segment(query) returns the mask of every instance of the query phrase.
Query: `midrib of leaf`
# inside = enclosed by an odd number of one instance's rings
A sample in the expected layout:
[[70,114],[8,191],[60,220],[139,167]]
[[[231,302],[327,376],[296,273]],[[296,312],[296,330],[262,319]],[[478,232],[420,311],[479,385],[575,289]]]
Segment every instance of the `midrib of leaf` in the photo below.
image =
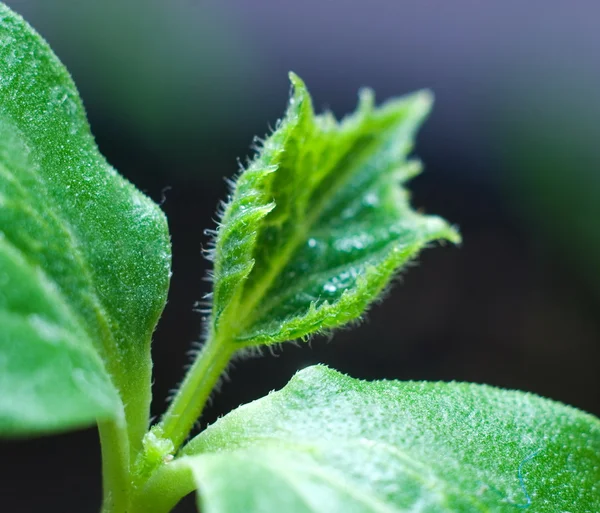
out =
[[[352,500],[365,505],[369,511],[376,511],[380,513],[398,513],[402,511],[378,498],[370,495],[360,488],[360,484],[352,481],[348,482],[341,477],[336,470],[328,467],[322,467],[317,463],[295,459],[290,466],[290,459],[281,456],[279,452],[270,451],[263,457],[258,456],[252,459],[253,465],[257,464],[283,479],[293,491],[308,507],[309,511],[321,511],[315,509],[297,484],[302,474],[313,476],[337,489]],[[428,473],[436,479],[432,481],[426,480],[423,475],[414,469],[421,467],[428,471],[431,469],[400,451],[403,456],[402,460],[413,468],[404,467],[403,472],[424,484],[425,488],[434,491],[436,496],[435,505],[450,513],[454,511],[448,503],[449,493],[465,498],[473,505],[475,511],[482,513],[491,513],[489,508],[473,497],[465,497],[465,491],[449,484],[434,473]],[[315,449],[320,449],[319,445],[309,444],[299,444],[285,440],[269,437],[252,438],[253,449],[259,449],[261,445],[253,445],[256,441],[275,442],[290,451],[289,457],[296,451],[301,455],[308,453]],[[353,443],[360,443],[360,440],[344,439],[349,445],[349,450],[353,448]],[[186,456],[177,461],[181,465],[185,465],[187,457],[193,460],[194,456]],[[200,453],[198,465],[202,466],[202,455]],[[201,495],[202,486],[201,482],[197,484]],[[400,456],[395,451],[394,456]],[[151,483],[155,486],[159,483]],[[234,450],[232,454],[238,452]]]
[[[247,296],[242,289],[241,298],[244,302],[241,310],[232,309],[230,314],[224,318],[225,325],[229,327],[236,325],[237,329],[232,329],[228,335],[228,340],[233,340],[259,317],[258,313],[263,310],[255,307],[261,303],[276,279],[290,261],[296,251],[307,239],[315,224],[320,220],[323,213],[332,198],[341,190],[368,159],[374,146],[377,146],[379,142],[376,138],[372,138],[367,145],[363,146],[356,158],[357,163],[348,167],[345,173],[339,173],[340,178],[333,181],[333,186],[328,188],[325,193],[317,199],[316,206],[304,218],[304,223],[298,223],[298,227],[290,239],[289,243],[283,246],[279,254],[280,255],[269,268],[261,280],[256,283]],[[339,165],[345,161],[347,150],[331,165],[331,170],[324,176],[323,181],[329,176],[337,175],[336,170]],[[307,203],[304,208],[306,213],[311,203]],[[387,170],[382,170],[380,174],[385,175]],[[319,130],[318,126],[314,125],[314,129]],[[317,188],[311,192],[310,198]],[[233,318],[234,322],[230,322],[229,318]]]
[[[366,443],[383,448],[413,468],[407,469],[407,473],[419,480],[426,485],[428,482],[419,471],[423,472],[425,471],[435,478],[435,482],[447,489],[447,484],[436,475],[432,468],[414,458],[408,453],[388,443],[363,437],[361,438],[344,438],[343,443],[347,445],[349,452],[353,446],[362,445]],[[267,445],[271,443],[282,446],[285,449],[307,453],[322,450],[320,445],[313,443],[309,440],[297,441],[291,438],[285,438],[261,435],[257,436],[253,435],[245,440],[241,437],[236,439],[236,443],[241,447],[236,450],[242,450],[247,446],[241,445],[245,442],[252,447],[260,447],[261,443]],[[193,441],[190,445],[183,448],[181,453],[186,456],[193,457],[194,448]],[[210,454],[210,449],[200,452],[199,454],[205,453]],[[341,441],[337,440],[336,445],[342,445]],[[238,411],[245,407],[240,406]],[[201,439],[202,434],[198,435]]]
[[[256,319],[260,318],[273,308],[277,306],[283,299],[292,295],[297,291],[302,289],[311,280],[327,276],[345,268],[350,264],[345,263],[338,266],[326,269],[322,271],[313,273],[309,276],[297,279],[293,288],[287,289],[284,293],[270,297],[256,308]],[[391,246],[398,244],[397,239],[392,239],[380,248],[362,257],[352,261],[352,265],[360,265],[373,259],[383,253],[389,252]],[[419,246],[416,244],[411,244],[410,247]]]
[[[84,346],[83,348],[72,339],[68,337],[61,339],[61,344],[71,349],[76,350],[81,353],[86,353],[92,358],[97,358],[97,355],[94,349],[88,346]],[[3,309],[0,313],[0,318],[11,319],[9,318],[22,319],[23,317],[23,313],[14,309],[11,310],[7,309]],[[40,338],[40,342],[41,342],[49,346],[53,346],[54,342]],[[62,332],[66,330],[63,327],[51,322],[50,324]],[[44,275],[41,279],[47,279]],[[13,250],[15,246],[10,245]],[[40,375],[44,372],[40,371]]]
[[[335,445],[345,447],[349,453],[355,447],[368,443],[371,447],[375,446],[384,450],[407,465],[402,470],[429,489],[437,488],[440,505],[448,506],[446,495],[442,492],[449,492],[459,496],[464,496],[465,490],[456,487],[439,476],[432,467],[425,462],[416,459],[408,452],[387,442],[364,437],[356,438],[345,437],[341,440],[336,440]],[[298,441],[291,438],[283,438],[271,436],[252,436],[245,439],[239,438],[234,442],[240,446],[232,451],[243,451],[246,445],[253,448],[260,447],[262,443],[269,447],[270,442],[291,451],[297,451],[302,454],[322,451],[320,444],[307,440]],[[193,452],[199,451],[196,455],[209,454],[213,452],[210,447],[206,450],[195,448],[194,440],[182,449],[183,458],[179,462],[184,463],[186,457],[194,458]],[[475,497],[465,496],[481,513],[490,513],[489,508]],[[202,432],[195,441],[201,442]],[[284,462],[281,467],[286,468],[288,463]],[[242,406],[236,411],[240,411],[246,406]],[[264,461],[258,457],[255,461]],[[307,468],[307,464],[302,467]],[[280,471],[279,466],[276,471]]]
[[[398,513],[397,509],[391,507],[383,501],[370,497],[364,493],[358,488],[352,488],[332,472],[324,472],[314,465],[301,465],[302,470],[308,475],[312,475],[330,484],[334,488],[340,491],[352,499],[364,504],[369,510],[380,513]],[[318,513],[306,499],[304,493],[295,483],[296,476],[292,475],[287,469],[287,462],[274,466],[267,463],[267,459],[263,460],[257,459],[258,462],[266,468],[283,477],[289,485],[302,499],[305,504],[309,505],[309,509]]]

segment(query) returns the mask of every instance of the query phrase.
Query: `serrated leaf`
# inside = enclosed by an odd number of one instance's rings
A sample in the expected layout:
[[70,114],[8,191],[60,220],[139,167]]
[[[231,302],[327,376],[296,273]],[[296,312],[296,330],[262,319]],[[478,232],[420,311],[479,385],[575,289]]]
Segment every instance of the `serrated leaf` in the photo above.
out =
[[531,394],[472,384],[382,381],[368,382],[355,380],[320,365],[300,371],[284,389],[244,406],[223,417],[190,442],[167,472],[177,475],[181,489],[164,487],[155,497],[156,511],[166,511],[192,485],[198,488],[198,506],[203,513],[280,512],[301,513],[508,512],[515,511],[589,513],[600,511],[600,419],[567,406]]
[[79,96],[68,73],[44,41],[20,17],[0,3],[0,320],[0,434],[31,434],[93,423],[96,418],[116,417],[124,404],[133,446],[140,443],[147,424],[150,395],[150,337],[165,301],[170,265],[170,249],[165,219],[158,207],[117,174],[101,156],[92,137]]
[[439,218],[421,215],[411,210],[406,191],[399,185],[419,171],[419,162],[407,160],[416,130],[429,110],[431,98],[424,92],[393,100],[375,109],[371,90],[362,91],[357,111],[338,123],[330,113],[316,116],[304,83],[291,73],[294,91],[285,117],[238,180],[218,231],[214,251],[214,292],[211,329],[217,336],[225,336],[243,345],[274,343],[306,336],[317,331],[339,326],[359,317],[387,284],[396,271],[432,240],[445,239],[458,242],[458,234]]

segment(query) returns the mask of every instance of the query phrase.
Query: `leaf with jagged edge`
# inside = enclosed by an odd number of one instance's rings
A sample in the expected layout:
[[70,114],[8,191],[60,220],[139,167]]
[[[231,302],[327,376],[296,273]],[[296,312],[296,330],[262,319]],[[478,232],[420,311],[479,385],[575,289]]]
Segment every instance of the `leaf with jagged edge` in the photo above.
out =
[[600,419],[579,410],[527,393],[465,383],[441,383],[356,380],[321,365],[301,370],[282,390],[240,407],[215,422],[183,448],[179,456],[148,482],[145,513],[168,512],[180,498],[197,488],[199,510],[205,513],[271,512],[302,513],[434,513],[467,512],[511,513],[524,510],[533,513],[590,513],[600,511]]
[[358,318],[389,282],[398,269],[436,238],[459,242],[459,235],[442,219],[417,213],[410,208],[408,194],[400,185],[420,171],[419,163],[407,157],[413,146],[414,134],[430,109],[431,97],[426,91],[390,101],[376,108],[371,90],[362,90],[358,110],[338,123],[330,113],[315,115],[306,86],[296,75],[290,74],[294,90],[285,116],[272,135],[265,140],[258,154],[238,178],[218,229],[212,257],[214,261],[214,286],[211,325],[212,336],[228,338],[241,346],[275,343],[307,336],[318,331],[337,327]]
[[150,397],[150,338],[165,302],[170,270],[170,245],[166,221],[159,208],[110,167],[99,152],[91,134],[81,101],[69,74],[41,37],[18,15],[0,3],[0,434],[25,435],[61,430],[92,424],[97,420],[119,419],[125,411],[133,451],[139,446],[148,422]]

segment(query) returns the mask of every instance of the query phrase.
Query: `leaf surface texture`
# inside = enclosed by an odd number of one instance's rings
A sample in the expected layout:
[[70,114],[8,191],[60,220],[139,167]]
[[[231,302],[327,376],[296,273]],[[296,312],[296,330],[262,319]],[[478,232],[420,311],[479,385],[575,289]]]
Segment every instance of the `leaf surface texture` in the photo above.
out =
[[579,410],[529,394],[464,383],[439,383],[355,380],[320,365],[300,371],[284,389],[241,407],[216,422],[183,448],[183,457],[172,464],[186,470],[198,488],[198,506],[204,513],[237,513],[245,511],[305,513],[492,512],[594,512],[600,510],[600,420]]
[[65,429],[117,416],[122,402],[133,440],[140,440],[147,424],[150,395],[150,338],[165,301],[170,271],[170,247],[166,221],[160,209],[109,166],[99,152],[91,134],[78,93],[67,71],[40,36],[19,16],[0,3],[0,316],[3,325],[0,334],[0,434],[24,434]]
[[362,90],[357,111],[339,122],[329,113],[315,116],[306,85],[292,73],[293,91],[287,113],[272,135],[262,142],[257,155],[238,178],[217,232],[214,251],[214,290],[211,329],[216,336],[226,336],[241,345],[269,344],[308,336],[314,332],[340,326],[359,317],[388,283],[396,271],[430,242],[437,239],[459,240],[458,234],[440,218],[416,213],[410,207],[407,193],[400,185],[419,171],[420,163],[406,159],[413,146],[414,133],[430,109],[430,95],[424,92],[390,101],[376,108],[371,90]]

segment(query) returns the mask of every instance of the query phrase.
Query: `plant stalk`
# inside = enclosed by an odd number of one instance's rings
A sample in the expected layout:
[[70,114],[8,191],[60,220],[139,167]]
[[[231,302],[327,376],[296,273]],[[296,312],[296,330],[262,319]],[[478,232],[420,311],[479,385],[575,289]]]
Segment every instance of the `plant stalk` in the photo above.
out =
[[129,451],[129,444],[123,416],[120,420],[99,422],[98,427],[101,445],[103,485],[103,498],[102,513],[126,513],[128,509],[131,489]]
[[131,504],[131,510],[127,513],[169,513],[181,499],[196,489],[196,484],[194,480],[192,472],[187,465],[181,465],[176,461],[160,466],[144,485],[137,490]]
[[219,378],[227,366],[236,349],[229,343],[216,337],[211,337],[203,347],[187,374],[174,399],[164,415],[160,424],[162,431],[162,436],[172,441],[175,447],[175,452],[179,448],[188,436],[194,424],[199,417],[211,393]]

